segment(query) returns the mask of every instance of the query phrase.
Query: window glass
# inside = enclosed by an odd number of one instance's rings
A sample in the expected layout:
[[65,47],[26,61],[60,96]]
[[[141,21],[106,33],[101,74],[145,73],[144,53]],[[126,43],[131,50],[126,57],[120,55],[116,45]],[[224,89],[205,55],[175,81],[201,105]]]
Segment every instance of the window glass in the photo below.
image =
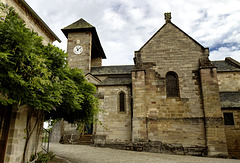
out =
[[166,76],[166,85],[167,97],[178,97],[179,95],[179,90],[178,77],[176,73],[174,72],[168,72]]
[[233,113],[223,113],[224,115],[224,121],[225,125],[234,125],[234,122]]
[[119,95],[120,107],[120,112],[124,112],[125,110],[125,93],[121,92]]

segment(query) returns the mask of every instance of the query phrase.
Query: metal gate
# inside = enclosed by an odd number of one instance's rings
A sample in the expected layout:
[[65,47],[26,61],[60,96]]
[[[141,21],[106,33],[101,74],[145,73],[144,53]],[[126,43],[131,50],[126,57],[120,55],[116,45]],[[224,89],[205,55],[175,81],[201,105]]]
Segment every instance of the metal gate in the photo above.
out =
[[50,130],[43,128],[43,133],[42,142],[42,146],[43,152],[44,150],[47,154],[49,151],[49,144],[50,134]]

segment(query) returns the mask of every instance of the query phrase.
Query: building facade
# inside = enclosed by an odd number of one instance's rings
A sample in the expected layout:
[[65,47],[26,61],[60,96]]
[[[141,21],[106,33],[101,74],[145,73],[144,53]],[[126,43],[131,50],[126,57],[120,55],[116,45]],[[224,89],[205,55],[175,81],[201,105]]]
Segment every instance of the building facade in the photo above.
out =
[[85,20],[81,19],[63,29],[62,30],[68,40],[68,60],[70,67],[82,69],[86,75],[87,80],[93,83],[97,86],[100,108],[104,111],[99,113],[98,118],[102,124],[95,124],[93,128],[93,144],[100,146],[108,146],[125,149],[126,148],[133,149],[138,147],[143,151],[162,152],[166,151],[179,154],[201,155],[214,156],[224,156],[239,157],[240,153],[239,122],[239,111],[240,63],[228,57],[225,61],[210,62],[209,57],[209,49],[204,47],[171,22],[171,13],[165,13],[165,23],[139,50],[135,52],[134,61],[134,65],[116,66],[102,66],[102,59],[106,58],[95,28]]
[[[26,140],[26,132],[28,112],[30,110],[26,106],[16,107],[12,109],[2,106],[0,106],[0,162],[9,163],[17,163],[22,161],[24,148]],[[2,3],[14,8],[17,13],[21,19],[25,22],[27,27],[38,33],[43,39],[43,44],[46,45],[56,40],[60,42],[60,40],[46,24],[34,11],[24,0],[1,0]],[[26,150],[26,160],[28,161],[30,157],[34,152],[36,150],[41,152],[41,142],[37,142],[36,140],[39,140],[40,133],[37,132],[37,128],[42,128],[44,124],[39,124],[33,132],[27,149]],[[37,117],[31,117],[31,121],[33,125],[36,121]]]

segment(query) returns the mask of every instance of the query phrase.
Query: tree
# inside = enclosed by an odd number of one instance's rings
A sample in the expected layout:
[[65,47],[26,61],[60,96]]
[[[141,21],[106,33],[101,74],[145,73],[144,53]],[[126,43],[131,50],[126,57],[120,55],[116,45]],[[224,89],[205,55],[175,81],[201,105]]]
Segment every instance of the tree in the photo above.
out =
[[[28,146],[28,142],[34,129],[42,123],[44,114],[46,118],[58,119],[63,118],[71,123],[76,122],[88,123],[94,121],[93,117],[99,112],[97,98],[93,95],[97,92],[93,84],[87,82],[80,69],[70,69],[66,60],[67,54],[60,49],[50,44],[45,47],[42,43],[42,38],[40,37],[34,32],[27,28],[23,21],[19,17],[12,7],[8,7],[1,3],[0,8],[1,13],[0,28],[0,105],[10,106],[12,108],[25,105],[28,109],[28,118],[26,126],[26,142],[22,162],[25,162],[25,153]],[[37,111],[38,118],[35,124],[31,124],[31,119],[34,114],[35,116]]]

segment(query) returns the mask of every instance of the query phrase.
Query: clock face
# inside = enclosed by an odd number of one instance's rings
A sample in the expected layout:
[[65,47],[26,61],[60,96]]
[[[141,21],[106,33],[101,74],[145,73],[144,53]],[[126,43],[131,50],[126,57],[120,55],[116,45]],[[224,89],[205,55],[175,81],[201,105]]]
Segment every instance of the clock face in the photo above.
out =
[[79,54],[83,52],[83,48],[79,45],[78,45],[74,47],[73,51],[75,54]]

